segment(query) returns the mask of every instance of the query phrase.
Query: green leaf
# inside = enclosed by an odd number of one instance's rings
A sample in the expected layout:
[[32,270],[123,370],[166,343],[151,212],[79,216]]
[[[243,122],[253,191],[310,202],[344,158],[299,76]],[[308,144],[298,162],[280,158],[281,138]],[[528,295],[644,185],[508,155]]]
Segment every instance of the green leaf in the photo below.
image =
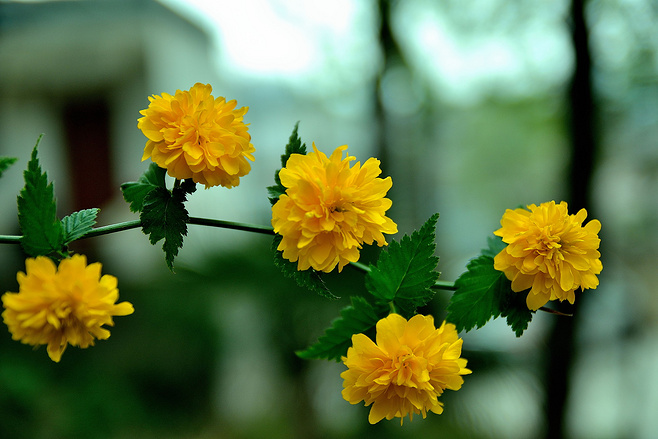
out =
[[282,251],[276,250],[282,239],[282,235],[275,235],[272,246],[274,257],[274,263],[286,277],[294,279],[298,286],[308,289],[324,297],[334,300],[340,298],[333,294],[322,280],[321,273],[311,269],[300,271],[297,268],[297,263],[283,258]]
[[34,148],[27,168],[24,172],[25,185],[17,199],[19,225],[22,233],[21,244],[25,252],[31,256],[59,254],[63,251],[64,237],[62,224],[57,217],[53,185],[48,181],[47,174],[41,170],[37,154],[38,146],[43,135],[40,135]]
[[157,188],[161,188],[166,189],[165,182],[166,169],[159,167],[156,163],[151,163],[149,167],[139,179],[137,182],[126,182],[121,185],[121,189],[124,198],[130,205],[129,209],[133,212],[141,212],[143,208],[146,196],[153,190]]
[[509,291],[506,296],[507,300],[501,311],[501,316],[506,318],[507,323],[515,333],[517,337],[520,337],[527,328],[534,314],[534,312],[527,308],[526,299],[528,291],[518,293],[511,291],[511,285]]
[[434,255],[435,247],[435,228],[439,216],[438,212],[430,217],[420,230],[413,232],[411,236],[405,235],[400,242],[392,241],[387,250],[381,253],[375,266],[370,265],[370,272],[366,275],[365,282],[367,290],[376,297],[384,302],[393,302],[398,312],[406,318],[413,316],[419,306],[423,306],[432,298],[435,293],[431,288],[439,277],[439,273],[435,271],[439,259]]
[[351,305],[343,309],[340,314],[340,317],[334,320],[331,325],[319,339],[316,343],[304,350],[295,352],[299,357],[305,359],[324,359],[340,361],[342,356],[346,356],[348,348],[352,345],[352,335],[366,332],[375,327],[376,323],[388,313],[388,308],[385,306],[376,306],[374,307],[363,298],[358,296],[351,297]]
[[276,171],[274,178],[276,184],[272,186],[268,186],[267,189],[269,197],[268,198],[271,204],[274,205],[278,201],[280,196],[285,193],[285,187],[281,183],[279,177],[279,171]]
[[302,143],[300,138],[298,134],[299,121],[295,125],[290,137],[288,143],[285,148],[285,153],[281,157],[281,163],[284,168],[288,160],[292,154],[297,154],[306,155],[307,151],[305,143]]
[[0,157],[0,177],[3,175],[4,171],[8,169],[11,165],[17,161],[17,158],[11,157]]
[[96,218],[100,209],[96,208],[92,208],[75,212],[65,217],[61,220],[64,233],[64,244],[66,245],[73,241],[83,236],[91,230],[96,223]]
[[184,179],[177,188],[174,188],[174,191],[182,191],[184,195],[189,194],[196,192],[197,186],[197,184],[191,179]]
[[489,320],[500,315],[500,304],[503,297],[511,290],[503,273],[493,268],[493,257],[482,255],[468,262],[466,272],[461,275],[455,283],[456,289],[447,308],[448,313],[446,320],[456,325],[458,332],[464,330],[468,331],[474,327],[480,328]]
[[173,273],[173,262],[183,244],[183,237],[187,235],[187,224],[189,216],[184,204],[186,200],[186,190],[174,190],[173,193],[162,187],[155,187],[144,197],[142,210],[140,217],[143,232],[149,236],[149,240],[153,245],[164,238],[163,248],[167,265]]
[[[297,121],[285,149],[285,153],[281,157],[282,168],[286,166],[288,160],[292,154],[298,154],[305,155],[307,152],[305,144],[301,142],[301,139],[298,134],[298,129],[299,123]],[[281,183],[279,176],[280,169],[275,172],[274,179],[276,184],[267,188],[271,204],[274,205],[278,200],[280,196],[285,193],[286,188]]]
[[528,309],[525,300],[527,292],[516,293],[511,288],[511,283],[502,272],[494,269],[494,258],[506,245],[498,238],[490,238],[488,240],[489,247],[483,250],[480,256],[470,261],[467,266],[467,271],[460,276],[455,283],[456,289],[447,308],[448,313],[446,320],[455,324],[458,331],[468,331],[475,327],[479,328],[485,325],[490,319],[494,319],[500,316],[507,318],[507,322],[518,337],[524,332],[533,316],[533,312]]

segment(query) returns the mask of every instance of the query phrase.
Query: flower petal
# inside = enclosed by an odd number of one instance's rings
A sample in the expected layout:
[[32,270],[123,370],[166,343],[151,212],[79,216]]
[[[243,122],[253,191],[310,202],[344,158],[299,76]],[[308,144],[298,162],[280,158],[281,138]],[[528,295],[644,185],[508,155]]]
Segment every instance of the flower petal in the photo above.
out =
[[435,328],[432,316],[415,315],[409,321],[396,314],[391,314],[377,323],[377,344],[364,334],[357,334],[352,337],[353,346],[348,348],[347,355],[341,359],[348,369],[340,374],[344,381],[342,395],[351,405],[363,401],[366,406],[372,404],[368,419],[370,423],[377,423],[383,419],[402,418],[409,416],[412,420],[414,414],[420,414],[425,418],[428,411],[440,414],[443,410],[443,404],[437,399],[445,389],[458,390],[464,382],[462,376],[472,372],[466,368],[467,360],[460,358],[462,341],[458,336],[455,325],[443,323],[439,329]]
[[583,208],[575,215],[569,215],[567,203],[551,201],[540,205],[529,204],[526,209],[506,210],[501,220],[501,228],[493,233],[501,238],[509,245],[494,257],[494,269],[502,271],[508,279],[512,281],[512,291],[519,292],[532,288],[526,301],[529,308],[535,310],[541,307],[549,300],[574,300],[574,291],[579,288],[594,288],[599,284],[596,275],[600,273],[602,267],[598,250],[600,240],[597,234],[601,228],[600,221],[592,220],[584,226],[582,225],[588,213]]
[[[180,180],[190,178],[197,183],[205,184],[206,188],[219,185],[229,188],[238,185],[241,177],[249,173],[251,168],[244,159],[255,160],[252,153],[256,150],[250,142],[251,138],[247,131],[247,127],[242,118],[247,111],[246,107],[235,110],[236,101],[225,102],[223,97],[213,98],[211,85],[197,83],[188,91],[177,90],[174,96],[164,93],[160,96],[149,97],[150,105],[139,113],[143,115],[138,121],[138,127],[148,139],[142,159],[150,158],[161,167],[167,169],[169,175]],[[178,157],[184,152],[184,161]]]
[[113,325],[113,317],[127,315],[134,312],[132,304],[125,302],[115,304],[118,298],[117,281],[115,277],[108,275],[101,276],[101,263],[87,264],[86,256],[74,255],[61,261],[58,268],[48,257],[40,256],[26,260],[26,272],[16,275],[19,282],[19,293],[6,292],[1,299],[6,310],[1,314],[14,339],[35,346],[46,344],[49,357],[55,362],[59,362],[65,349],[69,344],[83,348],[93,345],[95,339],[107,339],[111,333],[102,325]]

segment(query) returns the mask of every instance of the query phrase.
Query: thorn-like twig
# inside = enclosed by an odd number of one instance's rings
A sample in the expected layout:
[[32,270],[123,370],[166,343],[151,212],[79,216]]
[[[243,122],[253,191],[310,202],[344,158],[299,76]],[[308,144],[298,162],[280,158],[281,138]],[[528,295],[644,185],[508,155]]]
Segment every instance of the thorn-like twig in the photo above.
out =
[[573,314],[563,313],[543,306],[538,309],[547,313],[552,314],[567,317],[573,317]]

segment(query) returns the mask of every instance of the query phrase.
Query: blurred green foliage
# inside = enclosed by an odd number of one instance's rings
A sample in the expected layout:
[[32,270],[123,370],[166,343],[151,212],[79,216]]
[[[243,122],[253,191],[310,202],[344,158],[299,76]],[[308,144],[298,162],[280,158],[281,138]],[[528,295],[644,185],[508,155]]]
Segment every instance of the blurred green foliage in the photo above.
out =
[[[328,300],[296,286],[293,281],[282,276],[272,262],[268,237],[244,253],[218,255],[206,258],[202,264],[189,267],[182,258],[174,275],[164,268],[156,273],[147,273],[137,282],[129,282],[113,271],[110,263],[104,264],[103,272],[118,275],[121,300],[128,300],[136,306],[134,316],[116,319],[111,338],[85,350],[69,347],[58,365],[49,360],[43,348],[35,350],[12,340],[7,330],[0,337],[0,437],[13,439],[68,438],[104,439],[133,437],[148,438],[359,438],[376,433],[380,438],[416,436],[425,432],[450,432],[450,437],[460,438],[451,416],[431,416],[425,421],[415,420],[400,427],[398,422],[384,422],[371,427],[367,422],[367,408],[341,401],[343,411],[353,415],[351,429],[328,428],[318,415],[317,388],[328,385],[316,380],[318,367],[327,362],[302,360],[294,354],[316,340],[352,295],[366,294],[363,273],[347,267],[340,276],[331,274],[326,278],[330,288],[342,297],[339,301]],[[218,392],[243,378],[230,376],[231,363],[242,363],[234,352],[249,351],[253,338],[247,333],[258,330],[263,337],[265,363],[255,367],[277,380],[272,391],[263,391],[265,413],[247,406],[228,409]],[[340,399],[342,365],[331,362],[333,378],[330,390],[336,401]],[[245,331],[226,332],[234,326],[224,323],[237,320],[244,324]],[[253,421],[245,423],[230,418],[235,409]],[[235,304],[242,301],[258,303],[245,313]],[[372,259],[379,249],[366,249],[364,260]],[[2,280],[9,290],[16,289],[15,281]],[[260,396],[244,394],[246,402]],[[343,422],[337,414],[335,424]]]

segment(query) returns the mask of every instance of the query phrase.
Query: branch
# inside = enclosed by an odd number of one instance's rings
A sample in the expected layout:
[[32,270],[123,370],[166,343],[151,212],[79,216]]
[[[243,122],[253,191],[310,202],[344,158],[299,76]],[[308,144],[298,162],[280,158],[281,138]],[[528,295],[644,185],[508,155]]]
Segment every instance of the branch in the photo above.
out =
[[[198,225],[239,230],[269,235],[274,235],[272,227],[220,220],[194,217],[190,217],[188,223]],[[141,227],[142,225],[140,220],[133,220],[95,228],[78,239],[90,238]],[[0,244],[19,244],[23,236],[12,235],[0,235]]]

